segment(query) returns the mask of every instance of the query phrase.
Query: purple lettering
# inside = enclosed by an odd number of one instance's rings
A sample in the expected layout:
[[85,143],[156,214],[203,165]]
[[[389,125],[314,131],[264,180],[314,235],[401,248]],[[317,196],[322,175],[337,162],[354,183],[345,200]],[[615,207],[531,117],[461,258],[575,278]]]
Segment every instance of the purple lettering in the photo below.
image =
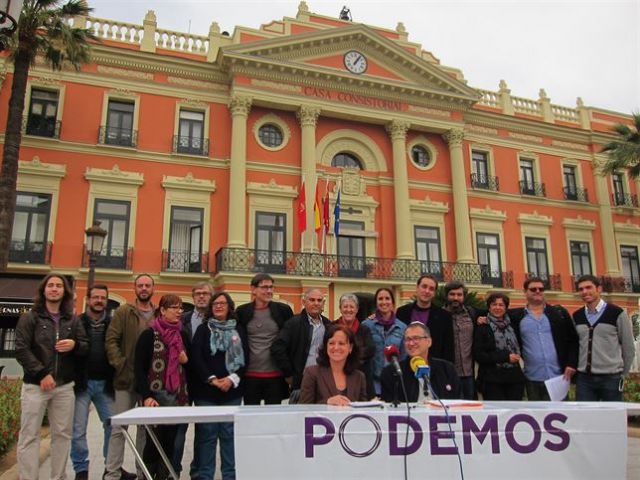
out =
[[[317,445],[324,445],[329,443],[335,437],[335,428],[333,424],[329,419],[322,417],[307,417],[305,420],[305,458],[314,458],[314,447]],[[324,427],[325,431],[323,435],[314,435],[314,430],[315,426],[320,426]]]
[[[389,454],[393,456],[402,455],[409,455],[414,453],[419,449],[422,444],[423,438],[423,433],[419,423],[415,419],[404,416],[389,416],[388,421],[389,435]],[[411,443],[401,447],[398,440],[398,425],[405,424],[408,430],[413,431],[413,439]],[[406,433],[402,438],[401,442],[404,443]]]
[[488,415],[482,427],[478,427],[471,415],[462,415],[463,446],[464,454],[472,454],[472,435],[476,438],[480,444],[483,444],[488,434],[491,434],[491,446],[493,454],[499,454],[500,450],[498,424],[498,415]]
[[544,430],[550,435],[558,437],[559,442],[555,443],[550,440],[545,441],[544,445],[548,450],[557,452],[567,449],[570,443],[570,436],[568,432],[552,424],[556,421],[564,424],[568,418],[566,415],[559,413],[553,413],[546,416],[544,420]]
[[[459,452],[455,446],[448,447],[440,446],[440,440],[447,439],[454,439],[454,432],[448,431],[438,431],[438,424],[442,423],[447,424],[447,416],[429,416],[430,441],[431,455],[455,455]],[[453,416],[449,416],[449,422],[452,424],[456,423],[456,418]]]
[[[536,420],[532,416],[525,414],[516,414],[508,420],[505,426],[505,435],[507,442],[515,452],[524,454],[533,452],[537,449],[540,443],[542,434],[540,427]],[[525,423],[531,427],[533,434],[533,440],[527,445],[523,445],[519,444],[515,437],[514,432],[516,425],[520,423]]]

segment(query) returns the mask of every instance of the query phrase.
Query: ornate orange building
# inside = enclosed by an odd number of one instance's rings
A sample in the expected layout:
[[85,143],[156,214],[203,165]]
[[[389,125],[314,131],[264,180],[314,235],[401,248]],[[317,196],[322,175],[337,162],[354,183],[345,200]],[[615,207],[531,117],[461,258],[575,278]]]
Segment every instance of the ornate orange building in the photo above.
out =
[[[31,70],[26,102],[10,269],[11,274],[43,274],[54,269],[76,277],[80,310],[88,273],[84,230],[97,220],[108,232],[95,277],[109,285],[113,305],[132,299],[132,278],[143,271],[154,275],[157,294],[176,292],[189,302],[191,284],[205,279],[230,292],[238,303],[249,300],[249,280],[257,271],[271,272],[277,281],[277,297],[298,309],[301,291],[316,285],[328,293],[327,315],[336,316],[338,296],[349,291],[370,292],[383,285],[392,285],[401,304],[412,296],[417,275],[429,271],[443,280],[462,279],[474,290],[503,289],[521,304],[521,284],[529,274],[547,279],[550,301],[576,307],[573,279],[584,272],[602,275],[611,301],[635,309],[640,295],[638,181],[630,181],[624,171],[605,178],[596,172],[605,158],[599,151],[615,123],[630,121],[627,115],[578,104],[575,108],[553,105],[542,90],[537,100],[513,96],[504,81],[495,93],[468,86],[460,70],[440,64],[436,57],[411,40],[401,23],[394,31],[315,14],[301,1],[296,17],[264,24],[260,29],[237,27],[231,35],[212,24],[207,37],[158,29],[154,12],[147,13],[142,26],[95,18],[75,18],[77,24],[90,26],[102,42],[95,45],[92,62],[81,69],[52,72],[40,63]],[[332,219],[325,241],[314,230],[315,184],[322,199],[327,191],[332,213],[340,190],[340,231],[336,239]],[[0,126],[5,124],[12,76],[11,63],[5,56],[0,92]],[[300,236],[297,214],[299,191],[305,181],[307,231]],[[11,351],[12,325],[5,317],[0,342],[5,352]],[[6,286],[0,294],[15,307],[17,292]]]

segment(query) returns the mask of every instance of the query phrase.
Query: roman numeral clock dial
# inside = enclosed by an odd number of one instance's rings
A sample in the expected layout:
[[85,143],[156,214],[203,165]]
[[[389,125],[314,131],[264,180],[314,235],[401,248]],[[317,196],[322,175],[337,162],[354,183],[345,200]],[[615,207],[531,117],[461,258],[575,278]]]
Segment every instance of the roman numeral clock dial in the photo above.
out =
[[367,68],[367,59],[362,53],[352,50],[347,52],[344,56],[344,64],[348,71],[355,74],[361,74],[365,72]]

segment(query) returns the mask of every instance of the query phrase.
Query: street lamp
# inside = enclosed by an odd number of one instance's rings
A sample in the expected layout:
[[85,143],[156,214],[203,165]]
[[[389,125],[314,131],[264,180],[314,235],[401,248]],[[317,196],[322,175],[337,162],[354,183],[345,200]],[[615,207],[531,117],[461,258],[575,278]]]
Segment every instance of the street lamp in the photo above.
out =
[[6,39],[3,37],[9,37],[16,31],[18,24],[18,20],[23,6],[24,0],[0,0],[0,52],[6,47]]
[[94,221],[93,225],[85,230],[86,240],[86,249],[89,256],[89,270],[87,282],[87,289],[91,288],[94,282],[96,261],[96,258],[102,250],[103,244],[108,232],[104,229],[100,227],[101,221]]

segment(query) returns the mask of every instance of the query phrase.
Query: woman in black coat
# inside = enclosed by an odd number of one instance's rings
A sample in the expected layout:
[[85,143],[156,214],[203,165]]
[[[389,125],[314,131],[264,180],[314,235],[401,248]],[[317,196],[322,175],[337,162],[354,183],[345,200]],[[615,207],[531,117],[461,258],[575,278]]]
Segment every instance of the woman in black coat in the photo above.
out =
[[483,400],[522,400],[525,386],[525,378],[520,365],[520,349],[514,329],[511,325],[507,310],[509,303],[509,298],[500,292],[489,295],[486,299],[489,310],[486,324],[477,325],[474,335],[474,356],[479,365],[478,380],[478,389],[483,395]]

